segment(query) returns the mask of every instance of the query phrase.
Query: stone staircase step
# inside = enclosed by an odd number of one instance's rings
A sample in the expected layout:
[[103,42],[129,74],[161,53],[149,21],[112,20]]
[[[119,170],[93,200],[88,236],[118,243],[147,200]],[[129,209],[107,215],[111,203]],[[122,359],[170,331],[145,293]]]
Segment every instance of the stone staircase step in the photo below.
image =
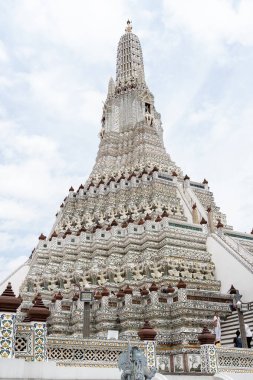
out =
[[[228,316],[226,320],[221,322],[221,332],[222,330],[221,342],[222,346],[231,347],[233,347],[233,340],[235,336],[235,332],[239,329],[239,324],[238,315],[236,311],[231,313],[233,314]],[[253,331],[253,310],[248,310],[250,311],[246,311],[243,313],[244,317],[244,322],[250,326],[252,333]]]

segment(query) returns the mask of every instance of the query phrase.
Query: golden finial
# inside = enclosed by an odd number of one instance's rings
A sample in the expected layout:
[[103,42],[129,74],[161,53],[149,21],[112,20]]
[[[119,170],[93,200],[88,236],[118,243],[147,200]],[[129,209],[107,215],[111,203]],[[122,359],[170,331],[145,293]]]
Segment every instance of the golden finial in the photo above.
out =
[[127,25],[125,29],[126,32],[132,32],[132,23],[128,18],[127,23]]

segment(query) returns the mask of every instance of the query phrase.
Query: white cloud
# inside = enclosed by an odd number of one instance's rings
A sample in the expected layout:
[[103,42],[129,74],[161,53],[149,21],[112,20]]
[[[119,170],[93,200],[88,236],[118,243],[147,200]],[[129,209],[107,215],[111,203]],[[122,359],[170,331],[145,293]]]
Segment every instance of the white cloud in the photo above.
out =
[[24,132],[22,128],[10,120],[4,119],[0,120],[0,124],[1,142],[0,140],[1,153],[3,157],[10,158],[21,155],[25,158],[30,157],[34,159],[38,158],[38,160],[42,158],[49,161],[54,160],[59,160],[56,141],[52,141],[48,138],[44,136],[34,135],[29,135]]
[[0,199],[0,219],[4,218],[8,220],[11,219],[15,219],[17,223],[27,223],[32,221],[35,217],[35,216],[32,211],[28,209],[28,208],[21,204],[19,204],[15,201],[6,199]]
[[92,122],[93,123],[97,122],[99,119],[97,115],[102,108],[102,100],[106,95],[93,87],[92,88],[84,82],[80,83],[80,76],[76,77],[69,68],[63,65],[59,68],[50,66],[45,70],[34,71],[24,76],[24,81],[28,84],[31,98],[39,106],[44,108],[46,114],[58,122],[60,118],[66,123],[70,123],[74,121]]
[[[179,157],[181,166],[183,167],[185,172],[193,178],[201,180],[205,177],[209,180],[210,187],[214,194],[217,205],[221,207],[222,211],[226,213],[229,224],[233,225],[235,229],[250,233],[252,220],[251,211],[253,207],[252,201],[250,195],[253,189],[253,179],[250,173],[250,168],[253,164],[253,158],[250,153],[252,149],[252,127],[253,113],[251,104],[245,104],[239,108],[230,97],[217,102],[209,103],[193,103],[181,121],[182,129],[177,132],[177,137],[172,137],[176,143],[170,141],[171,145],[175,151],[174,155]],[[185,145],[183,150],[180,146],[180,142]]]
[[[31,247],[34,247],[35,241],[34,235],[28,234],[24,236],[17,234],[19,233],[15,234],[10,233],[0,232],[1,245],[0,246],[0,253],[2,252],[6,252],[8,249],[10,253],[14,250],[19,250],[20,248],[24,249],[24,247],[27,251],[27,255],[29,256],[32,249]],[[7,259],[8,256],[2,257],[4,256],[0,256],[0,259],[9,261],[16,260],[11,257],[11,256]]]
[[195,0],[188,1],[184,0],[172,1],[174,0],[163,0],[164,8],[166,12],[164,18],[167,27],[178,30],[180,28],[184,30],[184,33],[190,33],[190,37],[208,44],[205,48],[210,49],[214,44],[225,43],[240,43],[244,45],[253,45],[253,26],[251,16],[253,12],[253,2],[249,0],[234,1],[230,0],[213,0],[209,1]]
[[45,1],[37,0],[29,1],[17,2],[13,10],[14,18],[16,27],[20,27],[22,31],[29,33],[29,38],[34,40],[38,39],[45,38],[53,44],[64,47],[76,52],[90,62],[95,61],[100,58],[109,60],[111,55],[111,50],[115,49],[112,39],[113,34],[117,39],[117,30],[119,34],[122,29],[122,19],[126,19],[125,2],[116,0],[106,1],[85,1],[79,0],[71,1],[65,0]]
[[7,62],[8,60],[8,56],[6,48],[3,42],[0,39],[0,62]]
[[0,223],[0,258],[5,256],[8,251],[8,256],[16,255],[17,253],[21,253],[29,255],[32,249],[37,243],[37,237],[43,230],[47,233],[53,223],[55,211],[59,208],[60,201],[65,196],[67,187],[72,183],[77,181],[78,177],[74,174],[72,175],[67,163],[62,156],[56,142],[45,136],[34,135],[30,135],[19,125],[10,120],[3,119],[0,123],[0,131],[1,135],[0,146]]

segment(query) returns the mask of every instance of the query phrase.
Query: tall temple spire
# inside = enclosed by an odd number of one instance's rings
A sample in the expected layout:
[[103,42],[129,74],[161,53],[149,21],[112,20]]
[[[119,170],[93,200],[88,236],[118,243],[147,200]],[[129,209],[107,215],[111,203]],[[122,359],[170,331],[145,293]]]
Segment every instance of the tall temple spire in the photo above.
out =
[[118,45],[117,58],[116,78],[117,82],[128,79],[138,78],[140,82],[145,82],[144,77],[144,68],[142,52],[141,45],[139,39],[136,35],[132,33],[132,26],[130,21],[128,19],[125,31],[126,33],[121,37]]
[[137,167],[143,168],[140,170],[161,166],[165,169],[175,170],[179,173],[180,169],[176,167],[165,150],[163,142],[163,132],[160,114],[156,110],[154,102],[154,96],[150,91],[145,81],[143,58],[141,45],[138,36],[132,33],[132,25],[128,19],[125,32],[121,37],[118,44],[116,70],[116,81],[110,78],[108,86],[108,91],[106,100],[104,104],[101,122],[102,124],[100,134],[101,140],[95,166],[90,176],[90,179],[96,176],[100,177],[106,174],[109,175],[120,172],[131,172]]
[[[96,294],[92,309],[91,338],[106,339],[108,330],[114,330],[120,324],[119,339],[137,339],[142,322],[147,316],[157,332],[157,342],[181,349],[188,346],[185,342],[196,343],[196,330],[213,319],[213,310],[222,312],[225,317],[230,311],[226,296],[220,295],[220,282],[214,278],[214,266],[211,255],[207,250],[207,232],[199,217],[207,219],[206,208],[211,205],[213,218],[218,219],[225,225],[223,215],[216,206],[211,192],[202,184],[183,177],[181,170],[171,160],[164,147],[160,115],[155,109],[154,98],[144,80],[144,70],[141,47],[138,37],[133,34],[130,21],[128,21],[126,31],[119,41],[116,80],[110,79],[101,122],[100,143],[95,165],[89,178],[76,192],[71,188],[58,213],[50,237],[40,236],[38,245],[34,252],[29,271],[20,291],[23,301],[21,310],[30,308],[33,292],[39,292],[48,305],[53,296],[48,332],[55,337],[72,335],[76,338],[82,335],[83,307],[76,294],[76,288],[81,289],[88,284]],[[173,297],[165,289],[167,283],[177,288]],[[194,213],[190,212],[194,203]],[[189,327],[188,321],[194,321]]]

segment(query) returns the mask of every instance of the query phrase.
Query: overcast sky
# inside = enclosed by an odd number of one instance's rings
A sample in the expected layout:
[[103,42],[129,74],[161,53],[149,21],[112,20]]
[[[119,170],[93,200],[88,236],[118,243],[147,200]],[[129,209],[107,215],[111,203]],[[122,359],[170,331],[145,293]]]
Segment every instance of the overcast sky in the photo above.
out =
[[98,146],[102,103],[106,96],[108,81],[111,76],[115,77],[117,43],[124,30],[127,18],[133,21],[133,32],[139,36],[143,50],[146,78],[148,84],[155,97],[156,108],[162,115],[166,148],[172,158],[192,180],[200,181],[207,178],[217,204],[227,216],[228,223],[234,226],[235,230],[250,232],[253,225],[253,181],[252,177],[253,159],[253,78],[252,74],[253,62],[253,0],[223,0],[141,0],[131,1],[109,0],[45,0],[15,1],[0,0],[0,280],[27,257],[37,243],[37,238],[41,232],[48,235],[60,205],[71,185],[76,189],[88,176],[94,163]]

